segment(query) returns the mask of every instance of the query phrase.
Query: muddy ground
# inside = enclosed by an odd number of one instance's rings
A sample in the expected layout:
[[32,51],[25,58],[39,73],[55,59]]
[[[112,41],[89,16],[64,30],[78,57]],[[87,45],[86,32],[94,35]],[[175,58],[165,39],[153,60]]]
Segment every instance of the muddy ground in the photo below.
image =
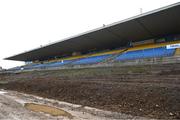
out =
[[173,118],[180,119],[180,64],[167,64],[165,65],[151,65],[141,66],[119,67],[97,68],[76,69],[62,70],[40,71],[24,72],[20,73],[2,74],[0,76],[0,88],[18,91],[21,92],[28,93],[44,97],[51,98],[76,104],[93,107],[106,110],[111,111],[119,112],[136,116],[139,116],[151,118],[162,118],[169,119]]
[[116,120],[133,119],[137,119],[150,120],[149,118],[134,116],[120,113],[101,110],[94,108],[91,107],[78,105],[60,101],[52,99],[49,99],[33,95],[21,93],[16,91],[4,90],[0,89],[0,120]]

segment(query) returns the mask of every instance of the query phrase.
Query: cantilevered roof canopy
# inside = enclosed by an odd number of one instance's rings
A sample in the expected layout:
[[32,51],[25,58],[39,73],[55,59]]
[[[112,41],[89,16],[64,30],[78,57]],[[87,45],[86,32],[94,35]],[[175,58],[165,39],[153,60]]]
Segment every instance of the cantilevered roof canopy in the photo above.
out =
[[50,58],[54,58],[56,56],[60,56],[66,54],[70,54],[73,52],[86,52],[93,49],[101,50],[102,49],[108,49],[122,46],[126,44],[127,42],[132,41],[138,41],[157,37],[172,34],[179,34],[180,32],[180,2],[175,4],[174,4],[149,12],[121,21],[102,27],[71,37],[62,40],[45,46],[40,48],[34,49],[11,57],[5,58],[8,60],[29,61],[40,60],[45,60]]

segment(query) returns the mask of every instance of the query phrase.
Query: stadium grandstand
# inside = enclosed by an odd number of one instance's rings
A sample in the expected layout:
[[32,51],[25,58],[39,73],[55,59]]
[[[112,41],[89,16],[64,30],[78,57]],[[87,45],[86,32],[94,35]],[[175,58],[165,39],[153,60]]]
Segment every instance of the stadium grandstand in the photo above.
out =
[[62,68],[78,66],[88,66],[109,65],[115,63],[119,64],[125,61],[134,61],[147,59],[149,60],[153,58],[159,59],[179,56],[180,54],[180,3],[175,4],[171,5],[158,9],[130,18],[108,25],[71,37],[62,40],[42,47],[38,48],[16,55],[4,59],[11,60],[24,61],[28,64],[19,67],[11,68],[11,70],[26,70],[39,69],[58,68]]

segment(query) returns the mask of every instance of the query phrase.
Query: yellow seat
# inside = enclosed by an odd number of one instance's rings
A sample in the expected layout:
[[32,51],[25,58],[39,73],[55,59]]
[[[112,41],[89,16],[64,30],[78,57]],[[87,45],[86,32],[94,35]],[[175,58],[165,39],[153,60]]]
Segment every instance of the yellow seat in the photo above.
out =
[[180,48],[177,48],[174,55],[176,56],[180,56]]
[[152,44],[154,43],[151,44],[141,45],[133,47],[128,49],[127,51],[132,51],[145,49],[152,48],[162,47],[167,45],[180,43],[180,41],[171,41],[173,42],[160,43]]

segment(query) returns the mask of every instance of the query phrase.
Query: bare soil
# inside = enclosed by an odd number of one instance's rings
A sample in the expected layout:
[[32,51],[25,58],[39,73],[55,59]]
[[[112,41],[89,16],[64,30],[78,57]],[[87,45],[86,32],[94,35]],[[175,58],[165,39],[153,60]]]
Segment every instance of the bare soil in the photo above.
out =
[[18,91],[21,92],[28,93],[44,97],[51,98],[55,99],[85,106],[89,106],[101,109],[118,112],[139,116],[152,118],[173,119],[180,119],[180,64],[166,64],[162,65],[152,65],[140,66],[118,67],[114,67],[74,69],[55,70],[43,71],[36,71],[16,73],[6,74],[0,74],[0,88]]
[[137,119],[150,120],[149,118],[136,116],[129,115],[120,113],[101,110],[95,108],[64,102],[52,99],[48,99],[46,98],[28,94],[22,93],[16,91],[4,90],[0,89],[0,120],[112,120]]

